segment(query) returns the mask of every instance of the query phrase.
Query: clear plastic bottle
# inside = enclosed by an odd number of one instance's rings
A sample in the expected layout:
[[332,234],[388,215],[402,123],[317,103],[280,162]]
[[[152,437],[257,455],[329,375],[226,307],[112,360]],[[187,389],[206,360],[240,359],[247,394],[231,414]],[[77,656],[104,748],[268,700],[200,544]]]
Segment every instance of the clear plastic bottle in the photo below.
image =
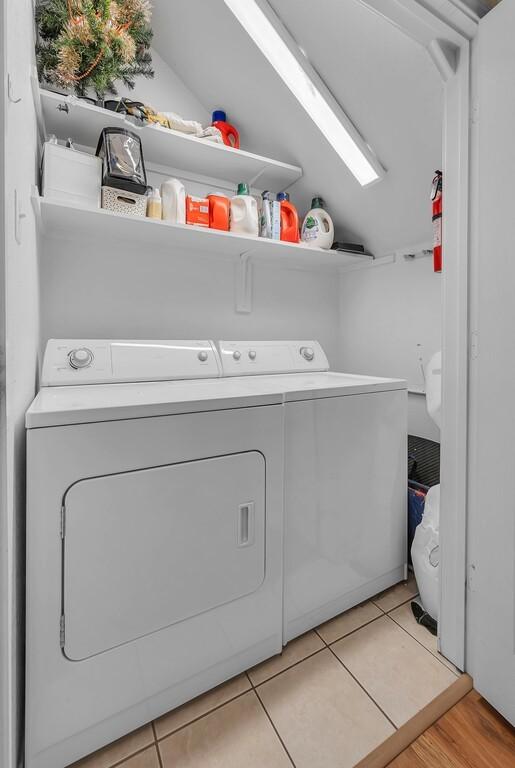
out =
[[158,188],[154,188],[152,193],[147,202],[147,218],[161,220],[162,216],[162,201],[159,189]]

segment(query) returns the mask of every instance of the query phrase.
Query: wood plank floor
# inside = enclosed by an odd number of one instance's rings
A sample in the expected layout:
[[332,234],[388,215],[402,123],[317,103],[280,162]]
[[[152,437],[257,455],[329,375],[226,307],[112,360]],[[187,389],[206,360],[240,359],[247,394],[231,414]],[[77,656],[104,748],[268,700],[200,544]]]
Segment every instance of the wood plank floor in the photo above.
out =
[[515,768],[515,729],[505,720],[475,691],[471,691],[391,763],[387,768]]

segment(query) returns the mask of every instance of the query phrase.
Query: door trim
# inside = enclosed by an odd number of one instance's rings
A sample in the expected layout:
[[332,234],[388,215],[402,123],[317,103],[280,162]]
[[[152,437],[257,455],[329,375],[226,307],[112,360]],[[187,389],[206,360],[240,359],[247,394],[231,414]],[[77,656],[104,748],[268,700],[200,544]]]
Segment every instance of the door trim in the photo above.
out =
[[445,181],[443,228],[444,269],[442,273],[442,347],[443,357],[442,376],[441,485],[441,511],[440,522],[441,540],[440,577],[441,605],[439,621],[439,648],[459,669],[465,669],[465,608],[468,434],[468,372],[469,300],[468,272],[469,256],[469,179],[471,60],[470,42],[478,32],[479,18],[459,7],[451,0],[392,0],[386,4],[381,0],[360,0],[365,6],[378,13],[422,46],[437,64],[433,54],[435,45],[442,51],[451,51],[450,66],[437,67],[444,82],[443,169]]

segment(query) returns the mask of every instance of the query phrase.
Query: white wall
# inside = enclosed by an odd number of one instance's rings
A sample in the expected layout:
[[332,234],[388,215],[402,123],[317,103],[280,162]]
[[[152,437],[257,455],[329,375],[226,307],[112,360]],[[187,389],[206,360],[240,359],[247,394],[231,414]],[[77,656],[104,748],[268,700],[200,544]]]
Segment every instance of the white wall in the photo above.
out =
[[[318,338],[335,366],[338,360],[338,282],[332,274],[286,269],[270,263],[253,265],[253,312],[248,315],[235,313],[235,268],[233,262],[196,253],[135,249],[126,244],[61,240],[55,236],[43,242],[41,278],[42,346],[50,337],[217,338]],[[181,79],[153,52],[156,76],[154,80],[139,79],[131,95],[138,100],[146,100],[157,109],[171,110],[204,122],[209,122],[209,115]],[[212,192],[233,194],[235,190],[213,189],[185,180],[187,190],[194,195]],[[164,178],[156,173],[148,173],[149,183],[158,186]]]
[[234,309],[235,272],[232,262],[186,252],[182,253],[114,247],[92,248],[88,242],[70,242],[48,239],[43,247],[42,294],[43,342],[52,337],[149,338],[319,338],[334,362],[338,352],[338,285],[333,276],[300,271],[282,270],[271,264],[254,265],[253,311],[250,315],[237,314]]
[[206,125],[211,122],[211,115],[187,86],[179,77],[163,60],[156,50],[152,48],[152,63],[155,74],[153,79],[140,78],[136,80],[135,88],[131,90],[120,84],[117,88],[120,96],[126,96],[134,100],[144,102],[158,111],[169,111],[178,113],[189,119],[197,120]]
[[[386,177],[378,184],[362,189],[221,0],[212,1],[204,10],[204,24],[199,24],[197,8],[190,3],[169,4],[166,0],[154,0],[154,17],[156,24],[155,44],[165,61],[186,79],[201,101],[211,106],[222,105],[241,131],[242,147],[302,165],[304,176],[289,190],[302,215],[314,193],[323,195],[336,226],[338,237],[364,243],[378,256],[414,243],[431,242],[432,230],[429,191],[434,172],[442,163],[443,86],[440,76],[424,48],[358,0],[320,0],[314,14],[312,4],[286,0],[270,0],[272,7],[386,168]],[[344,369],[407,378],[413,388],[424,389],[417,362],[419,342],[425,362],[441,344],[440,278],[431,272],[430,258],[415,262],[343,274],[341,280],[341,343],[336,365]],[[440,433],[426,414],[424,396],[414,395],[410,397],[410,431],[437,440]],[[189,44],[193,36],[199,42],[194,48]],[[267,94],[256,101],[256,93]]]
[[374,252],[384,252],[431,235],[431,221],[427,218],[429,190],[433,172],[441,161],[442,105],[442,82],[425,49],[359,0],[319,0],[315,3],[296,0],[269,0],[271,4],[351,120],[375,152],[388,172],[380,184],[361,187],[222,0],[200,3],[182,1],[154,0],[155,46],[165,61],[182,77],[205,106],[226,109],[230,120],[239,128],[242,148],[302,166],[304,174],[289,191],[301,215],[309,208],[313,195],[322,195],[335,222],[340,239],[363,242]]
[[[419,357],[426,364],[434,352],[441,348],[441,276],[432,272],[432,258],[428,256],[409,261],[398,255],[395,262],[343,273],[340,280],[340,362],[345,370],[385,376],[407,378],[410,389],[424,391],[424,381]],[[425,397],[412,393],[409,404],[409,433],[439,441],[439,431],[427,415],[425,408]]]
[[[30,81],[33,64],[33,5],[31,0],[6,1],[6,24],[0,30],[4,38],[7,71],[11,77],[14,98],[19,99],[18,103],[6,103],[5,198],[2,194],[6,219],[5,236],[6,422],[6,540],[2,543],[7,549],[8,581],[0,586],[7,595],[8,617],[8,635],[1,640],[6,642],[9,665],[9,674],[5,691],[10,708],[7,734],[1,745],[5,749],[1,767],[11,768],[19,761],[20,735],[23,718],[24,545],[25,491],[25,441],[24,414],[35,392],[39,330],[37,238],[31,203],[31,191],[37,175],[37,130]],[[21,223],[21,244],[16,243],[14,230],[15,190],[25,217]]]

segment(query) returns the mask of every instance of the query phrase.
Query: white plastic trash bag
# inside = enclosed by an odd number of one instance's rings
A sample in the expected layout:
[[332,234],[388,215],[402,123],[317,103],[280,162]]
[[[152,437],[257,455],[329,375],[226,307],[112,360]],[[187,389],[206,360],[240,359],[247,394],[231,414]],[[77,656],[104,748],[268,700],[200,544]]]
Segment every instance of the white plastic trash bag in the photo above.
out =
[[427,494],[422,519],[416,530],[411,550],[412,562],[419,591],[424,610],[436,621],[438,621],[440,600],[439,583],[439,523],[440,501],[440,484],[430,488]]

